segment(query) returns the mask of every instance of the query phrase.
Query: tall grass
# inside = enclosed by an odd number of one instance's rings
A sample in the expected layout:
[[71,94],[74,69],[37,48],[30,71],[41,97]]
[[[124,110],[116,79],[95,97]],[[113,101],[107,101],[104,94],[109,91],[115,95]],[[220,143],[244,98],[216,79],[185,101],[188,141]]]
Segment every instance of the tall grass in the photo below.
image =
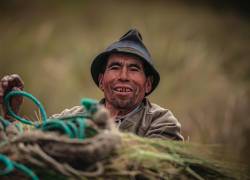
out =
[[[161,74],[161,84],[150,97],[152,101],[172,110],[180,121],[185,138],[195,142],[210,143],[221,143],[225,145],[225,152],[233,151],[236,157],[249,150],[249,131],[250,127],[248,111],[249,107],[249,55],[250,39],[249,34],[250,26],[249,21],[229,11],[217,11],[209,7],[191,6],[186,4],[161,1],[125,1],[81,1],[71,2],[63,1],[50,3],[49,1],[31,1],[25,4],[17,1],[5,1],[0,4],[0,77],[5,74],[18,73],[24,78],[26,90],[38,97],[44,104],[49,114],[57,113],[65,108],[79,104],[80,98],[85,97],[100,99],[103,95],[95,86],[91,79],[89,67],[92,59],[112,42],[116,40],[131,27],[137,27],[141,32],[145,42],[151,52],[155,63]],[[34,109],[29,106],[25,106],[23,111],[27,114],[33,114]]]

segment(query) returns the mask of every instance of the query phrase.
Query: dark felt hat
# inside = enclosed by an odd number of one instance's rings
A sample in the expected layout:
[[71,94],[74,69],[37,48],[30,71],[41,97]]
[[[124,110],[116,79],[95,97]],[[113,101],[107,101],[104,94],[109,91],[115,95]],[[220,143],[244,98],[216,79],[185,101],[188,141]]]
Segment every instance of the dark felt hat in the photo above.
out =
[[149,95],[157,86],[160,80],[160,77],[158,72],[155,68],[153,64],[151,56],[149,52],[143,43],[141,34],[140,34],[138,30],[134,29],[131,29],[125,34],[116,42],[112,43],[105,51],[96,56],[91,65],[91,71],[92,77],[97,86],[99,85],[98,78],[99,74],[103,71],[104,67],[102,66],[106,65],[107,58],[108,58],[110,54],[115,53],[122,53],[131,54],[137,56],[141,60],[144,62],[146,75],[149,75],[153,77],[152,86],[152,90],[147,94],[145,95]]

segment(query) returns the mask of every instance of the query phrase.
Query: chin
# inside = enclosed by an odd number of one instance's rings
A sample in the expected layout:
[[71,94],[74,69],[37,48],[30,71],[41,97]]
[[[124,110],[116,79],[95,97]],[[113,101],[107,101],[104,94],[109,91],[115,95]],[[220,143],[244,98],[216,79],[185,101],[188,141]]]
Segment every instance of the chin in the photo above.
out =
[[122,108],[126,109],[132,107],[133,106],[133,102],[131,102],[131,99],[122,100],[116,99],[114,103],[116,107]]

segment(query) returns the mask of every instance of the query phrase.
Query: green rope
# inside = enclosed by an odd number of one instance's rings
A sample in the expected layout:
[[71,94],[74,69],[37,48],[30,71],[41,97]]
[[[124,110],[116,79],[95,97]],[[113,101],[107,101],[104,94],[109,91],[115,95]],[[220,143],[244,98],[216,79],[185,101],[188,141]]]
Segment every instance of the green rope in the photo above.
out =
[[85,98],[81,100],[82,107],[83,106],[84,106],[86,110],[87,114],[88,112],[90,116],[96,112],[98,108],[97,109],[98,102],[95,100],[87,98]]
[[78,130],[76,125],[71,121],[67,121],[66,123],[67,125],[70,129],[72,133],[72,137],[74,138],[78,138]]
[[76,120],[75,120],[77,125],[79,126],[78,137],[80,139],[84,139],[85,138],[85,134],[86,122],[85,124],[86,119],[82,118],[84,119],[76,118]]
[[[5,120],[1,115],[0,117],[0,122],[3,126],[4,130],[6,130],[6,129],[11,123],[7,120]],[[23,128],[22,124],[18,123],[16,123],[15,126],[21,134],[22,132],[23,134]]]
[[[39,179],[35,173],[30,169],[24,165],[10,160],[7,156],[0,154],[0,163],[4,165],[5,168],[3,169],[4,170],[0,169],[0,175],[6,175],[10,173],[15,169],[20,171],[27,175],[27,176],[31,177],[32,180],[39,180]],[[1,166],[2,168],[2,165]]]
[[41,113],[41,115],[43,122],[46,122],[47,118],[47,116],[44,108],[42,104],[32,95],[26,92],[22,91],[10,91],[4,98],[4,102],[7,106],[7,110],[8,114],[9,114],[16,119],[25,124],[34,125],[34,123],[19,116],[14,113],[11,107],[10,102],[10,98],[14,96],[23,96],[28,98],[34,102],[37,106],[39,109]]
[[11,160],[6,156],[0,154],[0,163],[3,164],[4,164],[5,169],[1,170],[3,169],[0,169],[0,175],[5,175],[11,172],[12,170],[13,172],[14,166]]
[[[8,114],[17,120],[21,122],[16,124],[15,125],[21,134],[23,130],[22,124],[25,124],[33,126],[36,128],[46,132],[47,131],[58,131],[63,134],[67,135],[70,138],[77,138],[82,140],[87,137],[91,137],[97,134],[97,131],[94,129],[88,128],[88,135],[86,130],[88,127],[86,123],[86,119],[91,119],[92,115],[97,111],[97,101],[90,99],[84,99],[80,102],[84,107],[86,111],[84,114],[78,115],[69,116],[58,119],[48,119],[44,108],[42,104],[32,95],[26,92],[22,91],[11,91],[5,96],[4,100],[4,104],[6,105]],[[40,110],[42,119],[42,123],[33,122],[27,119],[21,117],[15,114],[10,105],[10,101],[13,96],[22,96],[27,98],[33,101],[37,106]],[[0,170],[0,175],[4,175],[9,173],[16,169],[21,171],[28,176],[29,176],[34,180],[38,180],[38,178],[33,171],[28,168],[24,165],[13,162],[5,156],[0,154],[0,164],[1,162],[5,165],[5,169]],[[2,123],[5,128],[11,124],[11,123],[0,116],[0,123]]]
[[16,169],[22,172],[28,176],[31,177],[32,180],[39,180],[38,176],[30,169],[24,165],[19,163],[13,162],[14,165]]
[[23,124],[20,123],[16,123],[15,126],[18,130],[21,135],[24,131],[23,128]]
[[0,121],[4,128],[4,129],[11,124],[10,122],[6,120],[1,116],[0,117]]
[[[86,131],[85,130],[88,126],[87,127],[85,118],[91,119],[93,112],[94,114],[97,110],[97,106],[98,102],[94,100],[86,98],[82,100],[81,99],[81,104],[84,106],[86,111],[84,115],[79,115],[66,117],[59,119],[47,119],[46,111],[45,110],[43,106],[33,95],[23,91],[11,91],[6,95],[4,99],[4,103],[6,104],[7,109],[7,113],[11,115],[11,116],[19,121],[24,124],[35,126],[37,129],[41,129],[43,131],[59,131],[64,134],[68,135],[68,137],[72,138],[85,139],[86,137],[85,133]],[[31,121],[21,117],[15,114],[11,107],[10,103],[10,99],[14,96],[21,96],[26,97],[34,102],[38,107],[41,113],[42,119],[42,123],[40,124]],[[9,122],[3,119],[0,119],[5,126],[9,125]],[[22,131],[21,125],[17,124],[16,125],[16,126],[18,130]],[[96,133],[93,131],[91,136]]]
[[68,124],[60,120],[52,120],[50,121],[49,121],[45,123],[42,124],[41,128],[38,129],[41,129],[43,131],[51,131],[56,130],[62,132],[62,133],[67,135],[71,138],[74,138],[74,135],[72,131],[68,125],[66,125]]

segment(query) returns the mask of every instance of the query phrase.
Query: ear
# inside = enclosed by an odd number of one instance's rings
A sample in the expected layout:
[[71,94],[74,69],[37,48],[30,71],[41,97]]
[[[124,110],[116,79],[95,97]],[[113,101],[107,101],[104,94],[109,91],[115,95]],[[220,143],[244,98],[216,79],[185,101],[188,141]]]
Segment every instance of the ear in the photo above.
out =
[[146,94],[150,92],[152,89],[152,85],[153,77],[152,76],[148,76],[146,80],[145,88],[145,92]]
[[98,77],[98,79],[99,85],[98,83],[99,88],[103,91],[103,74],[101,72]]

